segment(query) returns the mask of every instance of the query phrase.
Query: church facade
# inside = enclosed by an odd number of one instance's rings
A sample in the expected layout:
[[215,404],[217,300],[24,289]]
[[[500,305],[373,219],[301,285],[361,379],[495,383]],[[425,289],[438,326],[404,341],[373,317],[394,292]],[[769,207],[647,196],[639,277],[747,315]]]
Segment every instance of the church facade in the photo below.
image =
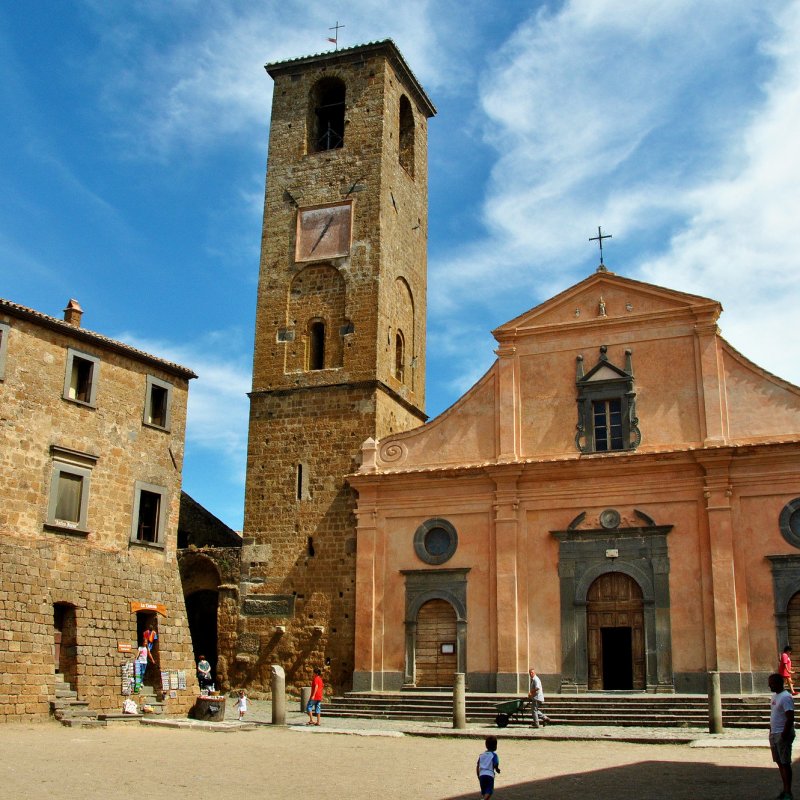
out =
[[723,692],[761,692],[784,644],[800,638],[800,389],[754,365],[721,337],[716,324],[722,307],[715,301],[620,277],[601,268],[594,275],[494,331],[497,359],[481,380],[447,411],[423,427],[364,443],[362,466],[349,480],[358,493],[356,651],[354,688],[371,691],[451,684],[456,671],[465,673],[470,691],[524,692],[528,667],[533,665],[551,691],[638,690],[653,692],[704,692],[708,671],[719,670]]

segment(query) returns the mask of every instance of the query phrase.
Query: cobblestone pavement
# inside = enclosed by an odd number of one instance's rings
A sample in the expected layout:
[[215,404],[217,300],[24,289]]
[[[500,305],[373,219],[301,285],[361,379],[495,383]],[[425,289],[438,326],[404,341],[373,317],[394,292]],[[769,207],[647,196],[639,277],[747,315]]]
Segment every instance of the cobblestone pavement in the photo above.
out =
[[[510,724],[506,729],[469,723],[465,730],[454,730],[451,722],[409,721],[326,717],[323,705],[322,727],[311,732],[347,733],[364,735],[401,734],[428,737],[440,736],[482,739],[491,734],[507,739],[539,739],[553,741],[580,740],[600,740],[639,743],[658,743],[691,744],[696,747],[767,747],[766,732],[756,729],[728,729],[722,734],[710,734],[704,728],[651,728],[604,726],[575,726],[554,724],[538,729],[525,725]],[[271,723],[272,717],[270,701],[251,700],[246,720],[260,724]],[[306,725],[307,716],[299,710],[299,703],[295,700],[287,703],[287,723],[290,727]],[[226,721],[235,721],[238,715],[230,698],[226,706]]]
[[[264,724],[270,717],[269,706],[255,702],[248,723],[196,724],[191,730],[168,727],[169,721],[143,725],[135,721],[97,729],[68,729],[55,723],[0,726],[0,797],[12,800],[49,800],[54,797],[106,800],[137,797],[147,800],[241,800],[246,797],[370,800],[478,800],[474,763],[483,746],[481,738],[489,730],[498,735],[502,773],[497,778],[495,800],[562,800],[573,796],[599,800],[695,800],[706,797],[728,800],[774,797],[778,790],[778,775],[763,744],[764,735],[754,732],[744,739],[745,746],[706,749],[665,742],[661,730],[643,731],[638,743],[603,740],[621,729],[563,729],[566,742],[543,738],[545,731],[484,729],[472,726],[458,736],[446,725],[324,719],[321,728],[307,727],[300,712],[292,709],[287,727]],[[693,729],[699,741],[720,741],[730,745],[743,738],[739,733],[713,737]],[[229,731],[230,735],[212,735],[210,731]]]

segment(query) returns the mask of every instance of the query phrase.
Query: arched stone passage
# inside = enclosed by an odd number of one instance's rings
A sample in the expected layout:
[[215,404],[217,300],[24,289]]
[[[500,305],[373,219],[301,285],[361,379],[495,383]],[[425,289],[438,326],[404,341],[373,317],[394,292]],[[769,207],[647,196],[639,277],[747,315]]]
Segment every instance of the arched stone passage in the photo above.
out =
[[212,666],[212,675],[216,676],[218,653],[218,622],[219,588],[221,580],[219,569],[211,559],[201,554],[192,555],[188,554],[181,560],[180,568],[182,584],[195,662],[202,653]]

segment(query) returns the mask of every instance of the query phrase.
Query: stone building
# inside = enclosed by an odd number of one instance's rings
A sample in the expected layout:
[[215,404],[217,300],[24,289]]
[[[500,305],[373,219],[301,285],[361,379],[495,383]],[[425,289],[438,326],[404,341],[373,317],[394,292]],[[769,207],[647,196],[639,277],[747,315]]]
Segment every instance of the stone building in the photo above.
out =
[[268,688],[270,663],[284,664],[289,687],[309,682],[314,665],[325,665],[328,682],[336,688],[348,688],[354,666],[355,556],[354,494],[343,478],[358,466],[361,442],[423,423],[425,360],[427,185],[427,121],[436,111],[393,43],[386,41],[266,66],[274,80],[251,398],[240,609],[234,648],[227,656],[232,682]]
[[156,665],[146,679],[161,693],[160,671],[187,670],[188,688],[165,698],[168,711],[184,712],[192,702],[196,685],[191,643],[176,559],[176,543],[188,384],[194,372],[80,327],[82,310],[71,300],[61,320],[0,299],[0,619],[0,720],[47,718],[58,672],[94,711],[118,711],[121,706],[121,666],[149,622],[155,625],[160,636],[153,649]]
[[497,360],[476,385],[442,415],[420,428],[366,442],[362,466],[349,480],[358,493],[355,689],[371,690],[452,684],[454,671],[465,672],[472,691],[519,692],[527,689],[527,668],[533,664],[550,691],[575,692],[603,689],[704,692],[707,671],[720,670],[723,692],[763,692],[783,645],[800,641],[800,389],[756,366],[723,339],[716,325],[722,307],[715,301],[620,277],[604,269],[494,331]]

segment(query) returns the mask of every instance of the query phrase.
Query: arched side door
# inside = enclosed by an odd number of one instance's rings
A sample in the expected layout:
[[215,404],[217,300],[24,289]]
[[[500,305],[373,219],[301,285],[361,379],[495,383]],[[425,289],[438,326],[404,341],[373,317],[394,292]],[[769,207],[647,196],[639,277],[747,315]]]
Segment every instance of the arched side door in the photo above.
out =
[[417,686],[435,687],[450,686],[454,685],[454,675],[457,669],[457,637],[456,614],[451,604],[442,599],[435,599],[422,604],[417,615],[415,653],[415,673]]

